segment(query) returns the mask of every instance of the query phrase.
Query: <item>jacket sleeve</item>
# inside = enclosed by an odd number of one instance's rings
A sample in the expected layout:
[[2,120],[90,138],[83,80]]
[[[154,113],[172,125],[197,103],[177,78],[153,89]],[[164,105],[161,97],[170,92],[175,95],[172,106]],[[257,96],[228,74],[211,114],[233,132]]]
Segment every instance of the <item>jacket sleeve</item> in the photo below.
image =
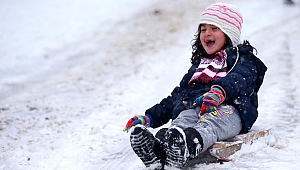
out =
[[231,71],[224,77],[218,79],[213,82],[213,85],[219,85],[224,88],[224,89],[226,93],[226,97],[225,102],[227,101],[231,101],[236,98],[239,94],[242,94],[246,96],[249,95],[254,92],[254,89],[250,87],[252,83],[254,83],[257,77],[257,73],[255,61],[256,56],[252,53],[253,48],[250,46],[242,46],[237,53],[235,49],[235,54],[233,53],[229,53],[228,57],[230,57],[237,58],[237,62],[233,67]]
[[170,118],[171,120],[173,115],[172,115],[175,103],[178,102],[181,95],[181,92],[188,86],[188,82],[195,71],[194,72],[196,65],[192,65],[188,72],[189,73],[186,73],[180,82],[180,85],[174,88],[172,92],[171,91],[171,95],[163,99],[162,99],[160,103],[156,104],[150,108],[146,110],[145,114],[146,114],[150,115],[153,119],[153,124],[152,128],[156,128],[161,126],[169,122]]

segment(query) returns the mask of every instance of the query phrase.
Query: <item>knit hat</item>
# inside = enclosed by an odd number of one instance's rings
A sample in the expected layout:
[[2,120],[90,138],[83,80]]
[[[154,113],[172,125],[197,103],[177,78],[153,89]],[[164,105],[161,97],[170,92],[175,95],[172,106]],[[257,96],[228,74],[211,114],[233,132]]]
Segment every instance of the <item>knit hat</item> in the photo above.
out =
[[214,25],[218,27],[229,37],[232,42],[233,46],[237,46],[240,42],[241,31],[243,20],[242,16],[237,7],[237,6],[231,4],[221,3],[214,3],[216,4],[212,4],[206,8],[200,17],[200,24],[209,24]]

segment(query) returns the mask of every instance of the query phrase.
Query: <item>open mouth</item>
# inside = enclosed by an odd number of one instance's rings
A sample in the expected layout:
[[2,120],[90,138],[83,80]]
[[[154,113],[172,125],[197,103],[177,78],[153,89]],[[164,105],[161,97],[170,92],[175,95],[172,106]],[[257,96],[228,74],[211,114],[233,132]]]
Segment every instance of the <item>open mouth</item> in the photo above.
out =
[[206,43],[208,47],[209,47],[215,44],[215,41],[213,40],[207,40]]

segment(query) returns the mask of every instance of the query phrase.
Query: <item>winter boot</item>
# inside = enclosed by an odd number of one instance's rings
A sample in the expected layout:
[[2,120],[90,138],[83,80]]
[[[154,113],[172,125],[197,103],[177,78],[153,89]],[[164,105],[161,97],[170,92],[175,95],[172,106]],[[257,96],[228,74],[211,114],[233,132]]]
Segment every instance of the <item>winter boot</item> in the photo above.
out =
[[183,130],[175,126],[170,128],[169,129],[166,133],[165,137],[166,151],[166,165],[169,166],[178,168],[182,168],[186,165],[189,154],[188,148],[187,145],[186,138],[185,134]]
[[202,139],[199,133],[193,128],[188,128],[184,130],[180,128],[175,126],[175,127],[168,128],[170,129],[166,132],[165,140],[166,146],[166,165],[169,166],[179,168],[183,168],[186,164],[188,160],[188,159],[192,159],[199,155],[202,149],[203,143]]
[[131,146],[133,150],[142,161],[145,165],[146,167],[150,167],[151,164],[152,166],[151,167],[155,167],[157,169],[162,169],[163,165],[161,163],[161,155],[159,155],[163,153],[163,148],[161,142],[156,138],[153,135],[150,131],[146,129],[146,127],[141,125],[137,125],[131,133],[130,138]]
[[203,148],[203,140],[201,136],[197,130],[193,128],[189,127],[189,128],[184,129],[184,132],[186,136],[187,145],[189,153],[189,159],[192,159],[198,156],[201,152]]

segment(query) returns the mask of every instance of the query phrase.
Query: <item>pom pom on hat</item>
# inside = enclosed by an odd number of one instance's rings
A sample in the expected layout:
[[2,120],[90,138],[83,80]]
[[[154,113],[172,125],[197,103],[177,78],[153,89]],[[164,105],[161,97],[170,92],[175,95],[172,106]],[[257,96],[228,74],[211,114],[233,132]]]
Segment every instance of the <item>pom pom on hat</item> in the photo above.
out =
[[238,9],[235,5],[223,3],[214,3],[216,4],[212,4],[206,8],[200,17],[200,24],[209,24],[214,25],[220,28],[230,39],[233,45],[233,46],[237,46],[240,42],[241,31],[243,20],[242,16]]

